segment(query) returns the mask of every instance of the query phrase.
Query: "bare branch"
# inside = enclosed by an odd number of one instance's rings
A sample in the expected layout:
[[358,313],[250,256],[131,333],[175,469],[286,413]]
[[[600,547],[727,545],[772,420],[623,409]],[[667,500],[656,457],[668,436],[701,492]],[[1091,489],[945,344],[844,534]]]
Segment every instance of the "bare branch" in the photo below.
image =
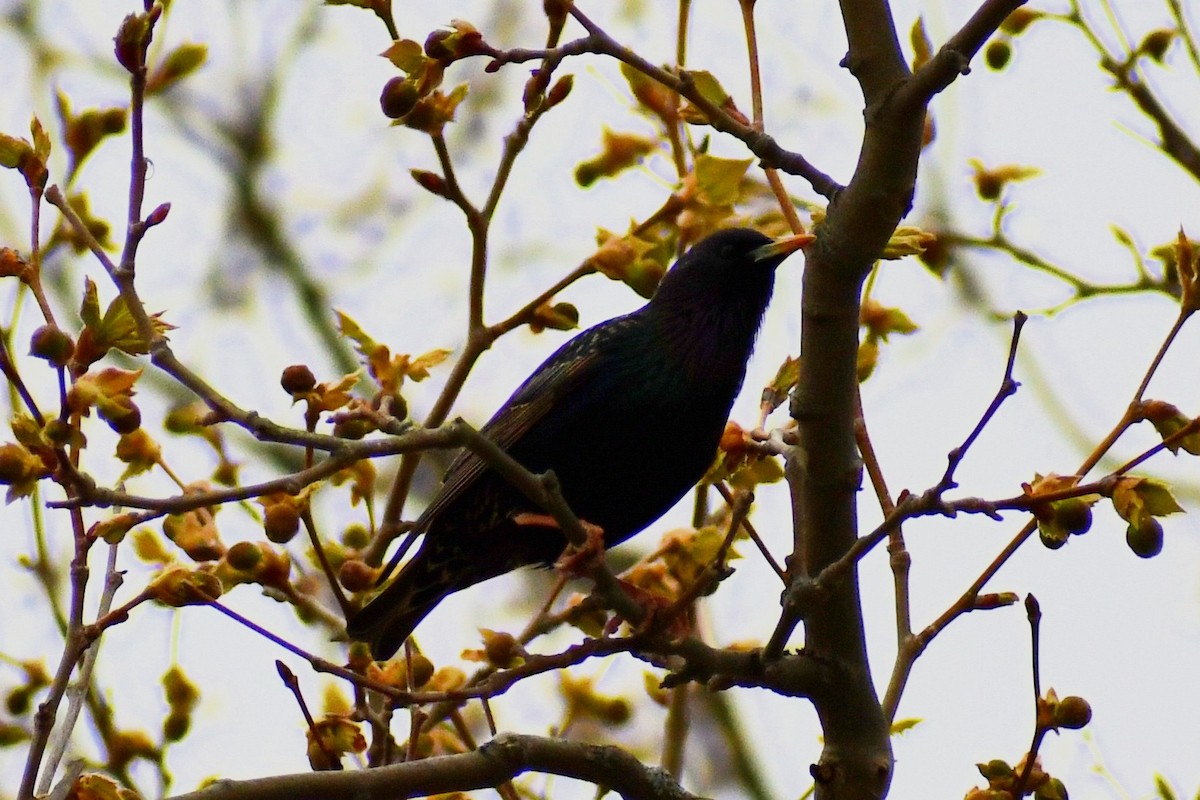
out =
[[221,781],[199,791],[177,796],[171,800],[338,800],[350,796],[364,800],[376,800],[468,791],[498,786],[528,771],[554,774],[589,782],[619,794],[624,800],[697,800],[662,769],[643,764],[623,749],[535,736],[502,734],[473,752],[426,759],[362,771],[302,773],[243,781]]
[[918,69],[903,91],[903,102],[922,108],[933,96],[946,88],[959,76],[968,74],[970,61],[1012,12],[1024,4],[1026,0],[985,0],[976,12],[959,31],[950,38],[928,62]]

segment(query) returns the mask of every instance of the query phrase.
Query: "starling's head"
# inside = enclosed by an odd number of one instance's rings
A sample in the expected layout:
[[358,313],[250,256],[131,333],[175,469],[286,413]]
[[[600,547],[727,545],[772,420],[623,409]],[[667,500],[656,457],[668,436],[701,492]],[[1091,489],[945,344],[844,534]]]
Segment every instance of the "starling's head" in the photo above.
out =
[[668,306],[728,305],[732,307],[750,307],[757,310],[756,320],[761,317],[772,292],[775,268],[792,253],[814,239],[810,234],[802,234],[774,240],[755,230],[747,228],[733,228],[719,231],[696,243],[663,278],[650,306]]
[[723,229],[702,240],[685,253],[662,280],[656,293],[640,314],[651,323],[643,327],[654,337],[654,347],[668,358],[660,359],[661,381],[692,394],[694,402],[707,402],[720,409],[714,414],[723,422],[743,381],[747,365],[772,294],[775,268],[791,253],[814,238],[806,234],[775,241],[753,229]]

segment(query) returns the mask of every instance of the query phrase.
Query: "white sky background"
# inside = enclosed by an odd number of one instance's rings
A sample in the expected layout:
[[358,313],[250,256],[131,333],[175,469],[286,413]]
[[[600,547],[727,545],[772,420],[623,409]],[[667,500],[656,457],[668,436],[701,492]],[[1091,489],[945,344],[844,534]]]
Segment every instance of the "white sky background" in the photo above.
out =
[[[461,346],[468,244],[460,213],[416,187],[406,172],[437,165],[426,136],[387,125],[376,100],[393,67],[375,55],[387,45],[384,29],[367,11],[324,7],[312,17],[320,33],[285,76],[269,184],[295,244],[329,288],[334,304],[399,353]],[[1200,553],[1195,459],[1155,459],[1152,472],[1177,478],[1188,515],[1168,518],[1164,554],[1142,562],[1124,545],[1124,523],[1099,506],[1093,532],[1055,553],[1029,542],[989,588],[1036,594],[1043,608],[1042,685],[1089,699],[1095,714],[1087,732],[1047,737],[1042,758],[1076,797],[1145,797],[1160,770],[1188,797],[1200,786]],[[1110,222],[1126,228],[1144,249],[1172,238],[1180,225],[1200,234],[1200,189],[1143,141],[1154,129],[1108,87],[1079,33],[1048,22],[1017,39],[1012,67],[1000,75],[980,66],[934,102],[939,139],[924,157],[913,223],[935,202],[965,230],[985,234],[989,210],[971,191],[967,159],[1041,166],[1044,176],[1017,187],[1007,230],[1016,240],[1088,277],[1116,282],[1133,274],[1130,260],[1108,232]],[[222,216],[230,182],[210,156],[153,102],[147,116],[147,151],[154,164],[146,208],[171,201],[171,217],[145,239],[139,264],[141,290],[151,310],[166,309],[176,352],[237,401],[282,421],[301,422],[276,383],[282,366],[306,361],[323,380],[333,375],[280,280],[248,269],[246,254],[227,238]],[[293,658],[213,613],[145,608],[105,638],[101,672],[124,726],[156,728],[165,710],[156,682],[175,653],[206,693],[191,736],[170,756],[178,792],[213,774],[244,778],[305,769],[301,718],[275,675],[273,658],[289,662],[315,705],[324,682]],[[963,493],[993,498],[1012,495],[1035,471],[1068,473],[1119,417],[1176,312],[1168,298],[1098,299],[1026,326],[1016,376],[1025,387],[1008,401],[958,471]],[[590,254],[596,225],[619,229],[660,205],[673,172],[660,160],[582,192],[572,184],[573,167],[597,151],[602,126],[648,133],[612,63],[576,58],[560,70],[576,74],[573,96],[540,123],[515,169],[493,228],[487,314],[498,320]],[[893,337],[863,393],[868,422],[893,493],[930,486],[998,388],[1011,327],[981,322],[952,287],[908,261],[888,264],[875,288],[880,302],[901,307],[923,328],[913,337]],[[893,798],[959,797],[980,780],[973,763],[1024,753],[1032,731],[1028,625],[1019,607],[961,618],[931,646],[914,671],[898,716],[925,720],[898,740]],[[835,4],[759,0],[768,131],[843,182],[853,167],[861,125],[859,93],[850,75],[835,66],[845,48]],[[300,3],[178,4],[160,37],[208,44],[209,64],[181,90],[216,120],[232,113],[264,62],[287,58]],[[915,626],[927,624],[955,598],[1024,522],[1011,514],[1003,524],[975,518],[909,524]],[[45,4],[54,43],[80,54],[57,78],[76,109],[124,103],[128,91],[116,71],[97,75],[92,58],[111,63],[111,36],[133,4]],[[748,733],[778,797],[799,794],[820,748],[815,718],[806,702],[735,690]],[[480,59],[452,66],[446,80],[500,93],[499,111],[447,130],[464,186],[474,199],[489,185],[499,143],[518,117],[522,66],[485,76]],[[497,46],[538,46],[545,36],[536,3],[400,3],[396,15],[402,34],[419,40],[452,16],[470,20]],[[0,580],[21,582],[21,606],[0,614],[0,653],[19,657],[58,652],[44,627],[41,597],[13,561],[28,545],[28,504],[0,510]],[[454,596],[417,633],[438,664],[454,660],[476,625],[514,629],[520,620],[499,607],[532,584],[507,579]],[[567,334],[518,332],[502,340],[479,364],[456,411],[478,424]],[[716,640],[766,639],[774,622],[779,585],[754,558],[746,558],[710,610]],[[737,4],[731,0],[696,0],[688,66],[712,70],[749,110]],[[800,266],[798,257],[781,268],[776,294],[735,418],[752,422],[760,386],[798,345]],[[673,54],[674,3],[650,3],[633,26],[610,3],[584,3],[587,13],[653,62]],[[882,549],[864,561],[862,578],[873,665],[882,693],[893,655],[891,578]],[[31,109],[53,127],[52,88],[32,81],[28,63],[12,57],[0,61],[0,131],[26,136]],[[1059,302],[1065,289],[997,257],[971,264],[999,309],[1042,307]],[[128,138],[103,146],[82,175],[95,211],[115,222],[124,217]],[[1196,414],[1199,333],[1188,328],[1148,393]],[[560,709],[543,679],[496,703],[501,727],[544,733]],[[597,275],[562,293],[590,324],[638,305],[632,292]],[[0,235],[5,245],[27,248],[27,206],[19,176],[0,175]],[[903,33],[922,12],[936,44],[967,17],[971,2],[895,3]],[[1187,67],[1177,46],[1153,82],[1197,132],[1196,87],[1172,72]],[[781,556],[790,540],[783,492],[764,489],[754,519]],[[229,602],[275,631],[294,631],[290,613],[241,587]],[[641,665],[618,662],[581,668],[614,693],[641,684]],[[1165,9],[1150,0],[1132,0],[1118,9],[1135,36],[1168,23]],[[192,480],[207,476],[212,458],[176,440],[163,440],[173,466]],[[227,542],[259,535],[249,518],[232,509],[220,517]],[[653,748],[662,723],[654,710],[637,720],[630,740]],[[444,369],[406,394],[419,417],[440,387]],[[14,792],[20,763],[0,751],[0,797]],[[688,513],[679,509],[628,547],[646,549]],[[688,750],[691,785],[710,768],[698,740]],[[1154,443],[1148,427],[1117,448],[1123,459]],[[53,544],[68,559],[67,525],[51,515]],[[879,520],[871,492],[863,492],[863,529]],[[148,389],[138,396],[148,422],[159,418]],[[347,211],[353,198],[380,199],[372,212]],[[717,136],[714,151],[741,157],[741,146]],[[113,294],[91,263],[83,262],[107,301]],[[139,478],[138,491],[170,491],[162,481]],[[7,320],[15,281],[0,285]],[[3,29],[0,50],[24,54]],[[1098,761],[1115,775],[1116,784],[1092,773]],[[99,453],[107,434],[96,424],[91,435]],[[793,193],[813,196],[801,180],[787,180]],[[248,464],[243,480],[267,477]]]

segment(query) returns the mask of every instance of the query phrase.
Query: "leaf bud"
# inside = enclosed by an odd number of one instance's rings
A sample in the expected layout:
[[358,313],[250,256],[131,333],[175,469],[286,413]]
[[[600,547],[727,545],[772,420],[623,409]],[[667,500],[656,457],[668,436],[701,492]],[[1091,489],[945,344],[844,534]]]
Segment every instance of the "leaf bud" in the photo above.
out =
[[168,432],[180,435],[201,433],[205,428],[202,421],[203,407],[195,405],[176,406],[168,412],[164,418],[163,425]]
[[430,659],[424,655],[419,653],[415,653],[408,663],[409,677],[410,686],[415,689],[425,686],[434,675],[434,666]]
[[187,712],[183,712],[171,711],[164,719],[162,728],[164,740],[168,742],[177,742],[181,740],[186,736],[190,729],[191,721],[191,714]]
[[1165,57],[1167,51],[1178,34],[1175,29],[1156,29],[1146,35],[1138,46],[1137,52],[1145,55],[1161,64]]
[[114,51],[117,61],[131,73],[136,73],[144,69],[146,52],[150,40],[151,26],[161,12],[161,7],[155,5],[149,12],[138,14],[129,14],[123,20],[114,39]]
[[150,94],[160,92],[169,88],[197,70],[206,62],[208,53],[206,45],[197,43],[185,42],[167,53],[148,78],[146,84],[146,92]]
[[442,176],[432,171],[417,169],[411,169],[410,173],[415,181],[423,188],[427,191],[439,197],[447,198],[449,190],[445,180]]
[[0,277],[6,277],[10,276],[17,277],[23,281],[27,280],[30,274],[30,268],[27,262],[14,250],[8,247],[0,248]]
[[360,440],[373,431],[377,430],[377,426],[368,418],[360,416],[339,419],[333,426],[332,434],[340,438],[355,440]]
[[984,55],[986,64],[993,70],[999,71],[1005,68],[1011,60],[1012,52],[1012,44],[1008,41],[999,39],[989,42],[985,49]]
[[293,503],[282,502],[271,505],[265,509],[264,518],[264,530],[267,538],[277,544],[286,544],[298,533],[300,525],[300,512]]
[[413,81],[398,76],[390,79],[385,85],[381,93],[380,100],[381,109],[385,116],[391,119],[400,119],[409,113],[416,105],[420,97],[419,89]]
[[424,51],[427,57],[448,63],[455,60],[455,54],[450,41],[455,35],[455,31],[440,29],[430,33],[424,43]]
[[485,44],[481,33],[470,23],[463,20],[453,20],[450,29],[436,30],[430,33],[424,44],[425,55],[446,65],[458,59],[474,55],[486,54],[489,49]]
[[373,586],[378,576],[378,571],[371,567],[361,560],[352,558],[344,561],[338,571],[338,579],[342,586],[349,591],[354,592],[365,591]]
[[291,560],[287,552],[271,547],[264,543],[260,543],[264,558],[262,563],[255,573],[255,580],[264,586],[280,588],[287,585],[291,570]]
[[524,649],[513,635],[506,632],[499,632],[487,629],[481,629],[484,645],[484,653],[489,664],[500,669],[510,668],[520,663],[525,655]]
[[1054,711],[1054,719],[1057,726],[1069,729],[1080,729],[1088,724],[1093,714],[1090,705],[1084,698],[1077,696],[1067,696],[1060,701]]
[[569,74],[559,78],[547,94],[546,99],[546,108],[553,107],[563,102],[570,93],[573,87],[574,74]]
[[109,426],[115,432],[122,435],[132,433],[140,428],[142,419],[140,410],[131,400],[121,403],[114,403],[97,405],[97,411],[99,415]]
[[1011,606],[1017,603],[1019,598],[1014,592],[1000,592],[998,593],[987,593],[978,595],[973,604],[974,610],[991,610]]
[[171,514],[164,518],[162,527],[164,535],[195,561],[216,561],[224,555],[225,549],[213,520],[212,514],[208,509],[200,508],[178,514]]
[[1092,524],[1093,516],[1090,504],[1081,498],[1072,498],[1053,504],[1058,523],[1071,535],[1081,535],[1088,532]]
[[165,221],[169,214],[171,207],[170,202],[164,202],[156,207],[145,219],[145,226],[148,228],[158,225]]
[[363,674],[374,665],[374,660],[371,655],[369,647],[366,643],[352,641],[348,650],[347,663],[348,668],[357,673]]
[[568,0],[543,0],[543,11],[547,17],[551,25],[560,27],[565,23],[571,4]]
[[74,342],[70,336],[53,324],[47,324],[36,329],[31,337],[30,354],[34,356],[45,360],[57,367],[64,367],[70,360],[74,352],[75,347]]
[[226,553],[225,560],[233,569],[243,572],[251,572],[257,568],[263,557],[262,551],[251,542],[244,541],[233,544]]
[[161,679],[164,691],[165,698],[172,709],[193,709],[200,699],[200,689],[187,676],[179,666],[175,665],[168,669]]
[[30,686],[19,686],[11,690],[5,698],[5,708],[12,716],[21,716],[27,713],[32,704],[31,702],[34,692]]
[[216,576],[204,570],[192,570],[179,566],[169,568],[151,581],[146,590],[147,595],[164,605],[175,607],[191,605],[203,605],[220,597],[222,593],[222,587]]
[[47,420],[43,432],[46,440],[55,445],[64,446],[83,441],[79,438],[77,429],[69,422],[55,418]]
[[314,375],[308,366],[300,364],[286,367],[281,374],[280,384],[285,391],[293,396],[313,390],[317,383]]
[[[1150,421],[1160,435],[1164,440],[1174,436],[1187,426],[1191,425],[1192,420],[1173,404],[1163,401],[1150,399],[1142,401],[1137,408],[1138,415],[1143,419]],[[1173,453],[1182,449],[1194,455],[1200,455],[1200,430],[1180,438],[1175,438],[1168,447]]]
[[361,523],[351,523],[343,532],[341,538],[342,543],[345,547],[353,549],[361,549],[367,546],[370,540],[370,534],[367,528]]

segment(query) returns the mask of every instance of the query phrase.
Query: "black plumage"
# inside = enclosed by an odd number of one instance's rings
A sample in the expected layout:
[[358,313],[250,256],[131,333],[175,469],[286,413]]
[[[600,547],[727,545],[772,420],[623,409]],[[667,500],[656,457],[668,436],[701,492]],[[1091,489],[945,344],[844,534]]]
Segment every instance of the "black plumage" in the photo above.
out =
[[[602,528],[606,548],[622,542],[661,516],[697,482],[711,464],[773,290],[775,267],[812,237],[802,235],[774,241],[753,229],[729,229],[712,234],[692,247],[664,277],[652,299],[644,307],[581,332],[546,359],[481,430],[533,473],[554,470],[568,504],[580,519]],[[542,511],[468,451],[453,461],[439,492],[415,525],[425,535],[419,550],[389,586],[348,622],[350,636],[370,643],[375,656],[383,659],[394,653],[422,619],[446,596],[524,565],[551,565],[567,544],[560,529],[513,521],[521,513]]]

